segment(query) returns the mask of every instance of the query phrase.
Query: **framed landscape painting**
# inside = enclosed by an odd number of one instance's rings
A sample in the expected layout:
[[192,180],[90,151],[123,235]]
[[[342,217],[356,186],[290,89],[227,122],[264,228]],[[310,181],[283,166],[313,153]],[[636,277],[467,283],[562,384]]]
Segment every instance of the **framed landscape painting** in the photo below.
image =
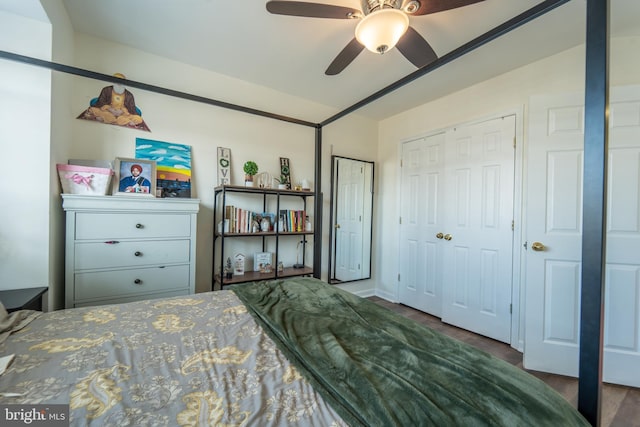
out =
[[191,198],[191,147],[187,145],[173,143],[140,138],[136,138],[136,158],[140,158],[152,160],[156,162],[156,173],[157,177],[156,182],[160,197]]

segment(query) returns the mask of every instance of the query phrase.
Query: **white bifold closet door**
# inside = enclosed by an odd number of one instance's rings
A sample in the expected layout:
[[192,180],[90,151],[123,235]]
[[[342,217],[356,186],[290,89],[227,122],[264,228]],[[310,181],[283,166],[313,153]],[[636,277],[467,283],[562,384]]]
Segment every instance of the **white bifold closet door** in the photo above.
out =
[[403,303],[442,318],[446,322],[504,342],[510,342],[513,246],[514,160],[515,116],[508,116],[459,127],[403,144],[401,197],[399,301]]

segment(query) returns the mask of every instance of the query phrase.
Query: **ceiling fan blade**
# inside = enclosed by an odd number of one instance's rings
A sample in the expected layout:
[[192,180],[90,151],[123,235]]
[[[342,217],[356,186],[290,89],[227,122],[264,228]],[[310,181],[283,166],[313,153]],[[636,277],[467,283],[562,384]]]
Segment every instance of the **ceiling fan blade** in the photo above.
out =
[[431,14],[439,12],[454,9],[483,1],[485,0],[419,0],[419,8],[415,12],[409,13],[410,16],[423,15]]
[[266,9],[271,13],[276,14],[296,16],[321,18],[348,19],[353,17],[362,15],[361,10],[346,7],[324,4],[313,3],[294,1],[289,1],[271,0],[266,3]]
[[336,57],[329,66],[325,72],[326,75],[334,75],[338,74],[346,68],[360,53],[365,47],[359,43],[356,38],[353,38],[347,45]]
[[409,27],[404,35],[400,39],[396,46],[401,53],[412,63],[419,68],[424,66],[432,62],[438,58],[438,56],[430,45],[416,30],[411,27]]

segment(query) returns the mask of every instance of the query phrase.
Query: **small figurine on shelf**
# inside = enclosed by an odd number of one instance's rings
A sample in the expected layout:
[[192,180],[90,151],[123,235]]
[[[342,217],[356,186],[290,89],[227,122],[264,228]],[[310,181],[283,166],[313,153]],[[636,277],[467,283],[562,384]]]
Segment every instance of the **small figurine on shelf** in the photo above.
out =
[[239,253],[235,255],[235,263],[233,273],[234,271],[234,275],[244,275],[245,273],[245,255],[240,253]]
[[264,264],[260,264],[260,268],[259,272],[262,273],[271,273],[272,271],[272,266],[270,263],[266,263]]
[[254,180],[256,181],[259,188],[272,188],[272,184],[273,180],[272,175],[268,172],[262,172],[255,175]]
[[280,262],[282,261],[278,262],[277,267],[277,272],[280,273],[284,272],[284,267],[282,262]]
[[233,275],[233,270],[230,257],[228,257],[227,260],[226,265],[224,269],[224,275],[226,279],[231,279]]
[[268,218],[266,217],[262,217],[260,224],[260,230],[263,232],[268,232],[270,229],[270,222]]

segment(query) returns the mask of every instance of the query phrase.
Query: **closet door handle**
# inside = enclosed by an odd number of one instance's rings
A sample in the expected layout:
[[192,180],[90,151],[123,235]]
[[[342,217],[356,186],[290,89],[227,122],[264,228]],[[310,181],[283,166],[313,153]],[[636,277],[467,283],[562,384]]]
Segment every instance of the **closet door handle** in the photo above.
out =
[[441,232],[438,232],[435,237],[438,239],[442,239],[444,236],[445,235]]
[[546,247],[543,243],[539,242],[533,242],[531,246],[531,248],[535,251],[543,251],[547,248]]
[[445,234],[444,237],[444,239],[448,241],[452,240],[453,236],[450,234]]

